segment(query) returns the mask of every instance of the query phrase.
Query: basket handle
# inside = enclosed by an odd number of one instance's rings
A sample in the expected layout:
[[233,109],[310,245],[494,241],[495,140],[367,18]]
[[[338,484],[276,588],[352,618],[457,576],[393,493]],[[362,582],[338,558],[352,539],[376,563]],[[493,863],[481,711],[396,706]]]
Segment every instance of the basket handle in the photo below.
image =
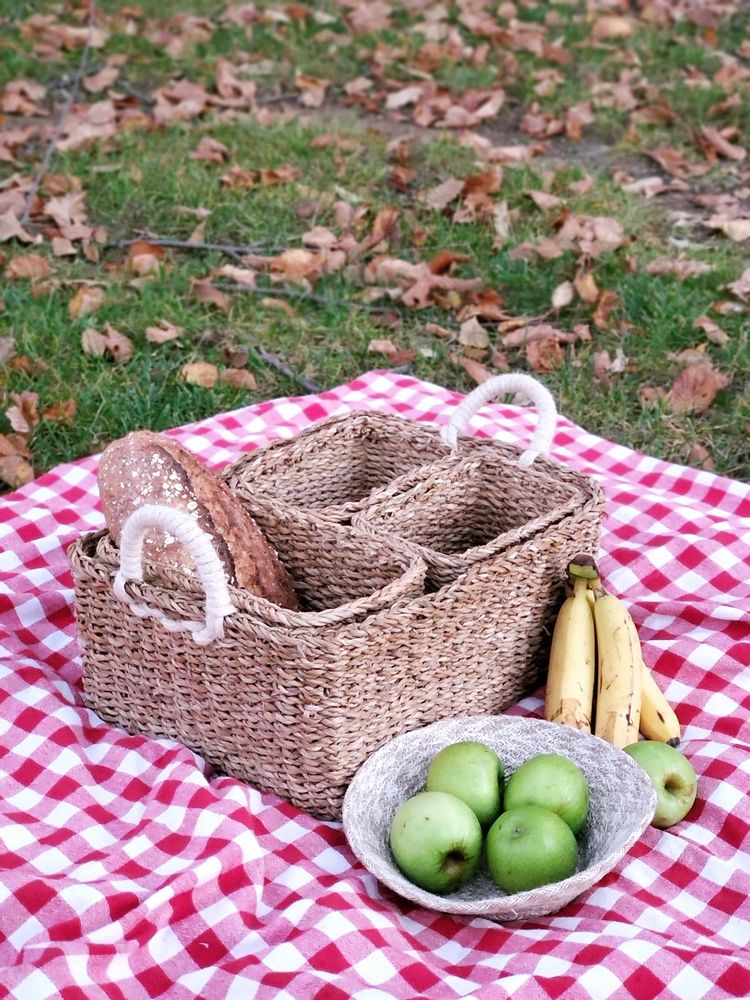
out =
[[456,409],[448,423],[440,430],[442,441],[455,450],[458,446],[458,434],[463,431],[475,413],[495,396],[510,393],[533,403],[537,407],[538,417],[530,448],[526,449],[519,458],[519,466],[529,467],[539,455],[547,456],[554,436],[557,419],[557,410],[553,396],[543,384],[529,375],[521,373],[506,373],[489,378],[470,392]]
[[[147,504],[132,512],[123,525],[120,542],[120,566],[114,578],[113,589],[116,597],[129,605],[131,610],[138,616],[155,618],[169,631],[189,631],[197,645],[205,645],[224,635],[224,618],[236,610],[230,597],[224,569],[209,537],[190,515],[183,511],[161,505]],[[156,527],[175,536],[188,550],[194,561],[205,592],[205,621],[179,620],[171,619],[161,611],[138,602],[124,589],[127,581],[143,581],[143,545],[146,531]]]

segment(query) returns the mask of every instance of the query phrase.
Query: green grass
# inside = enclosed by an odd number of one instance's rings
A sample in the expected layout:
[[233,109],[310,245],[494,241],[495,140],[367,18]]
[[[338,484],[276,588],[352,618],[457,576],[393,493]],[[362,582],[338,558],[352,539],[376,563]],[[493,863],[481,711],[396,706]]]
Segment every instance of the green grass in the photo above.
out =
[[[593,432],[668,459],[689,463],[695,444],[708,448],[719,472],[750,479],[748,444],[750,356],[747,313],[721,317],[710,311],[747,264],[743,246],[699,231],[686,253],[711,265],[712,272],[685,281],[649,275],[644,268],[654,257],[677,255],[672,239],[685,237],[669,217],[669,204],[624,193],[606,167],[586,158],[585,145],[557,143],[551,157],[528,166],[504,167],[503,186],[493,199],[506,201],[514,217],[510,239],[498,250],[489,223],[459,223],[425,206],[418,196],[446,179],[484,171],[471,151],[442,129],[418,136],[409,165],[417,172],[407,192],[393,188],[386,143],[409,128],[344,107],[335,94],[321,113],[263,126],[243,115],[231,120],[216,114],[164,128],[119,133],[109,144],[54,157],[52,171],[77,177],[86,191],[89,220],[106,227],[110,243],[150,234],[186,239],[197,225],[196,210],[208,210],[204,241],[226,244],[262,244],[269,253],[296,246],[312,224],[335,228],[333,204],[344,198],[367,210],[357,237],[366,235],[379,208],[399,207],[399,234],[387,252],[416,264],[447,248],[468,256],[455,275],[478,278],[502,295],[509,315],[546,316],[564,329],[588,322],[593,340],[567,347],[562,369],[542,375],[566,414]],[[387,337],[416,353],[410,370],[424,378],[467,391],[474,383],[449,355],[459,347],[435,337],[426,327],[432,321],[458,334],[456,311],[436,305],[417,312],[385,299],[369,309],[359,267],[321,277],[307,297],[302,287],[283,283],[266,294],[287,297],[293,316],[263,304],[263,294],[234,294],[228,315],[191,295],[191,281],[232,260],[214,251],[169,251],[158,278],[134,288],[123,247],[102,246],[100,261],[52,257],[44,244],[35,251],[51,257],[52,282],[38,295],[28,281],[7,281],[3,293],[2,333],[15,338],[16,354],[36,362],[30,367],[0,367],[0,388],[7,410],[13,393],[38,392],[41,410],[75,397],[77,414],[70,424],[42,420],[29,440],[36,471],[93,452],[134,427],[164,429],[261,399],[301,391],[301,377],[327,388],[389,361],[367,350],[371,340]],[[388,86],[404,84],[423,39],[409,30],[417,18],[398,8],[389,32],[350,37],[333,47],[315,37],[326,26],[309,21],[255,25],[251,41],[240,28],[220,25],[211,37],[173,61],[142,35],[114,34],[94,64],[116,53],[128,55],[123,75],[134,86],[147,91],[181,74],[210,87],[218,57],[276,60],[273,72],[257,78],[261,97],[293,89],[294,70],[328,78],[338,87],[369,69],[377,43],[400,47]],[[675,30],[641,27],[630,41],[641,58],[641,75],[669,97],[680,116],[673,127],[640,128],[646,148],[661,140],[696,153],[691,137],[723,92],[680,87],[686,68],[714,72],[718,58],[690,27]],[[550,314],[550,296],[557,285],[574,277],[580,260],[571,250],[556,260],[513,260],[513,247],[554,235],[563,212],[618,217],[632,243],[589,262],[599,288],[617,293],[621,304],[606,330],[592,324],[592,307],[577,301],[556,316]],[[643,409],[638,394],[643,385],[668,390],[678,370],[673,356],[706,340],[692,324],[702,314],[712,315],[731,337],[727,346],[707,345],[706,354],[733,381],[702,416],[670,414],[664,405]],[[588,96],[587,72],[612,81],[620,72],[603,51],[584,45],[590,29],[581,5],[569,4],[574,17],[550,35],[577,46],[575,60],[557,94],[539,103],[553,113]],[[24,75],[50,83],[75,70],[80,51],[48,63],[34,59],[18,28],[32,10],[0,0],[0,17],[6,17],[0,85]],[[185,363],[199,359],[226,368],[226,345],[246,345],[257,391],[187,385],[179,376]],[[107,323],[132,339],[136,352],[125,366],[83,353],[81,332]],[[435,75],[452,90],[495,85],[500,54],[491,47],[484,67],[447,59]],[[231,163],[254,169],[293,165],[300,173],[299,181],[251,189],[230,189],[219,182]],[[639,150],[625,114],[606,108],[585,137],[611,143],[611,158]],[[531,73],[548,63],[521,52],[517,79],[507,81],[511,123],[533,98]],[[99,281],[106,286],[105,304],[92,316],[71,320],[68,305],[80,280]],[[217,19],[217,4],[182,1],[142,4],[151,25],[182,10]],[[594,378],[595,352],[626,355],[628,368],[603,387]],[[206,134],[230,148],[229,164],[205,164],[188,156]],[[183,327],[181,340],[153,346],[144,330],[162,319]],[[341,153],[342,173],[334,149],[312,147],[313,137],[334,131],[358,145]],[[721,161],[701,183],[705,191],[733,185],[731,164]],[[546,182],[563,203],[545,214],[526,195]],[[0,166],[0,178],[34,173],[39,151]],[[262,361],[260,349],[282,358],[299,377],[288,377]],[[587,173],[595,179],[590,193],[576,197],[567,185]],[[718,124],[747,122],[747,100]],[[523,349],[508,352],[512,369],[529,370]],[[503,350],[501,334],[489,323],[490,349]],[[29,251],[25,246],[5,243],[6,260]],[[384,308],[398,315],[395,328],[380,325]],[[70,7],[41,4],[34,7],[57,11],[70,22]],[[98,7],[110,16],[122,5],[102,2]],[[539,7],[522,11],[526,20],[540,20]],[[739,38],[719,34],[727,49]],[[0,416],[0,434],[11,430],[5,417]]]

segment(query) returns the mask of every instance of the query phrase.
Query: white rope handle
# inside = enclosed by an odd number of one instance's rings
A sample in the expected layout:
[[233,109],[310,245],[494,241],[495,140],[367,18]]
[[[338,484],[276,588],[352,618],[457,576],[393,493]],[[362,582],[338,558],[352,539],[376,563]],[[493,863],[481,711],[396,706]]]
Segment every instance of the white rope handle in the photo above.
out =
[[458,446],[458,434],[463,431],[476,412],[483,406],[498,395],[510,393],[534,404],[537,410],[537,422],[530,448],[522,452],[518,464],[527,468],[540,454],[547,457],[554,436],[557,420],[557,410],[553,396],[544,385],[529,375],[520,372],[496,375],[477,386],[456,409],[448,424],[441,429],[441,440],[455,450]]
[[[113,587],[115,595],[130,606],[131,610],[138,616],[155,618],[169,631],[190,631],[196,644],[205,645],[224,635],[224,618],[237,610],[230,598],[225,572],[210,538],[188,513],[165,506],[147,504],[134,511],[124,523],[120,541],[120,567],[114,578]],[[146,531],[156,527],[175,536],[188,550],[194,561],[205,592],[205,621],[182,621],[171,619],[161,611],[135,601],[125,590],[126,581],[143,581],[143,545]]]

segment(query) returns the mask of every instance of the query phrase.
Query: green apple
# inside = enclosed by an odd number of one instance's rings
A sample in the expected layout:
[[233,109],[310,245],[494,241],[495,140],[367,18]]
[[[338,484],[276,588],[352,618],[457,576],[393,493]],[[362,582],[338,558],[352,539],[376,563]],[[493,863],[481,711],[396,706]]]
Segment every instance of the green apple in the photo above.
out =
[[526,891],[567,878],[574,873],[577,862],[577,841],[571,829],[556,813],[538,805],[526,805],[506,810],[491,826],[486,839],[486,853],[488,866],[493,879],[502,890],[509,894]]
[[502,762],[496,752],[481,742],[463,741],[446,746],[432,760],[427,772],[426,789],[430,791],[442,791],[455,795],[472,808],[485,831],[501,812],[502,794],[504,771]]
[[664,742],[643,740],[626,746],[623,750],[641,765],[648,775],[657,793],[657,807],[651,825],[660,828],[668,828],[683,819],[694,803],[697,792],[697,777],[693,766],[680,750]]
[[542,806],[559,815],[577,836],[587,819],[589,803],[589,789],[587,779],[579,767],[567,757],[549,753],[534,756],[521,764],[508,780],[505,791],[505,809],[529,805]]
[[448,793],[436,791],[424,791],[409,798],[396,809],[390,828],[390,846],[399,869],[408,879],[421,888],[439,894],[453,891],[469,880],[477,869],[482,854],[483,838],[480,822],[470,807],[463,801]]

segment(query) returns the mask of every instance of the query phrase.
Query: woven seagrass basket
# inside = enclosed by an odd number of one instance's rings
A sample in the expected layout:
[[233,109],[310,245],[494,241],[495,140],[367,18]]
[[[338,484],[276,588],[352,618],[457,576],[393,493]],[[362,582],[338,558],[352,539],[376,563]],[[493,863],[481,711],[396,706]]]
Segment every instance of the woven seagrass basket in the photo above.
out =
[[[577,552],[597,553],[604,497],[594,481],[538,455],[551,441],[556,415],[550,395],[528,376],[503,376],[471,393],[444,432],[395,417],[359,413],[314,425],[290,442],[277,442],[228,468],[223,477],[257,521],[292,576],[302,610],[292,613],[230,586],[211,569],[212,549],[191,522],[170,527],[192,551],[199,572],[193,578],[140,563],[142,535],[162,509],[137,511],[125,528],[119,552],[105,532],[81,539],[70,548],[86,702],[103,717],[131,731],[177,738],[203,755],[216,769],[271,791],[322,818],[338,819],[347,785],[368,756],[393,737],[450,715],[498,713],[522,697],[542,677],[567,563]],[[499,391],[518,391],[535,401],[540,418],[531,450],[457,437],[472,412]]]

